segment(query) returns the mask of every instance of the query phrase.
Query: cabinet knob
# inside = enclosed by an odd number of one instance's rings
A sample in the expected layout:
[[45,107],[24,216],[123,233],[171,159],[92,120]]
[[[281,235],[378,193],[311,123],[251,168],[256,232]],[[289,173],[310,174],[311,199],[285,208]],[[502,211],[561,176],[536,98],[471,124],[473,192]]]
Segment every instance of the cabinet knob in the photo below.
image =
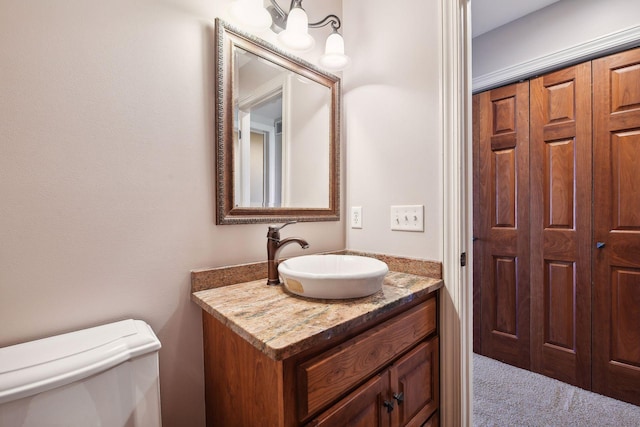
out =
[[596,248],[599,249],[601,249],[605,247],[605,242],[597,242],[596,244]]
[[387,413],[389,413],[393,411],[394,407],[394,403],[392,401],[388,401],[386,399],[383,403],[383,406],[387,408]]
[[403,392],[399,392],[401,393],[395,393],[394,392],[393,397],[398,403],[399,406],[404,400],[404,396]]

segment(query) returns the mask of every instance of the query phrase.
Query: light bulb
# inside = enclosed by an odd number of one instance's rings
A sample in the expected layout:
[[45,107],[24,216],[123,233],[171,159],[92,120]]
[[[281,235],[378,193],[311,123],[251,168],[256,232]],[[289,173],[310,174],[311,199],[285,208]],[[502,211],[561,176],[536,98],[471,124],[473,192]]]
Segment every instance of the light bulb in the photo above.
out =
[[325,68],[337,71],[346,68],[350,63],[349,57],[344,54],[344,41],[341,35],[335,30],[327,39],[325,46],[325,52],[320,59],[320,64]]
[[287,20],[286,29],[278,34],[278,38],[284,46],[290,49],[300,51],[309,51],[315,46],[315,40],[308,33],[308,18],[306,13],[301,7],[295,7],[289,12]]
[[232,21],[236,22],[238,26],[254,32],[261,32],[271,27],[272,20],[271,16],[263,6],[262,0],[235,0],[230,6],[229,13],[231,17]]

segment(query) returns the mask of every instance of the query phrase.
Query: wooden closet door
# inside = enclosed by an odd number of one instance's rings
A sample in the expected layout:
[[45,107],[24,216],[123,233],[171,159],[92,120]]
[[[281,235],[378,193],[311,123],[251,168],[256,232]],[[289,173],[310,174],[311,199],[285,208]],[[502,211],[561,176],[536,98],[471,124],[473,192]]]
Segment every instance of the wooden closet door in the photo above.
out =
[[472,97],[472,120],[473,126],[472,135],[473,189],[473,255],[473,295],[472,299],[473,309],[473,353],[482,354],[482,342],[481,338],[482,326],[481,281],[482,277],[482,245],[478,236],[482,233],[483,223],[480,222],[481,206],[487,202],[480,203],[480,198],[481,194],[480,187],[480,119],[481,94],[477,94]]
[[530,129],[531,301],[531,370],[588,389],[591,385],[591,226],[592,150],[591,63],[587,62],[531,80]]
[[640,48],[594,61],[594,241],[593,358],[593,390],[597,392],[640,405]]
[[475,306],[481,314],[481,354],[510,364],[528,369],[530,365],[529,300],[529,138],[529,82],[524,82],[474,95],[474,121],[477,121],[474,139],[477,169],[474,173],[474,210],[475,252],[474,269],[478,269],[479,303],[482,308]]

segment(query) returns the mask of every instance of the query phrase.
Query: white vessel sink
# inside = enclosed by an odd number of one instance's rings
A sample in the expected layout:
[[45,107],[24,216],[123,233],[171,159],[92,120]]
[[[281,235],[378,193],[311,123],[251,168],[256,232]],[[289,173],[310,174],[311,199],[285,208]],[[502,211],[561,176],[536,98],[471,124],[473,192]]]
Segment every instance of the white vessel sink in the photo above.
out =
[[277,269],[287,290],[294,294],[310,298],[329,299],[343,299],[363,297],[374,293],[381,289],[383,280],[388,271],[387,264],[374,258],[348,255],[310,255],[291,258],[280,263]]

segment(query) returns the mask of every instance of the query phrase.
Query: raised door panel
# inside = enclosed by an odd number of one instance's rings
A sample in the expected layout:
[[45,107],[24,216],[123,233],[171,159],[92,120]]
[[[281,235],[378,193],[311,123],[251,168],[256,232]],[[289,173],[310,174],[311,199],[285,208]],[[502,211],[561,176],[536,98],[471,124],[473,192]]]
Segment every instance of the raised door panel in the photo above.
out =
[[529,194],[529,127],[528,118],[529,92],[528,81],[482,93],[474,96],[474,219],[475,254],[474,267],[478,272],[474,277],[474,320],[480,323],[479,332],[482,337],[474,342],[474,349],[487,356],[524,368],[529,368]]
[[640,405],[640,234],[640,175],[637,168],[640,163],[640,48],[606,57],[593,62],[594,79],[594,236],[596,247],[593,257],[594,272],[593,349],[593,391]]
[[612,325],[611,350],[612,359],[622,364],[633,366],[640,369],[640,322],[640,277],[640,269],[618,268],[612,272],[611,283],[612,306],[611,321]]
[[617,190],[613,193],[612,208],[613,228],[617,230],[638,230],[640,226],[640,176],[637,162],[640,157],[640,133],[638,129],[628,131],[616,132],[611,135],[611,155],[612,177],[612,187]]
[[439,351],[438,338],[437,337],[419,345],[393,365],[391,372],[392,397],[396,400],[397,408],[392,415],[395,425],[402,426],[420,426],[435,412],[439,405]]
[[429,420],[420,427],[437,427],[440,425],[439,422],[439,413],[437,412],[434,414],[433,414]]
[[362,386],[308,424],[308,426],[337,427],[342,427],[346,426],[355,427],[389,427],[391,422],[390,413],[384,404],[391,405],[391,397],[387,396],[389,387],[389,372],[385,370],[382,374],[377,375]]
[[591,152],[592,148],[591,91],[591,63],[584,63],[531,80],[530,128],[531,284],[531,368],[535,371],[584,388],[590,388],[591,291],[590,258],[591,216]]

